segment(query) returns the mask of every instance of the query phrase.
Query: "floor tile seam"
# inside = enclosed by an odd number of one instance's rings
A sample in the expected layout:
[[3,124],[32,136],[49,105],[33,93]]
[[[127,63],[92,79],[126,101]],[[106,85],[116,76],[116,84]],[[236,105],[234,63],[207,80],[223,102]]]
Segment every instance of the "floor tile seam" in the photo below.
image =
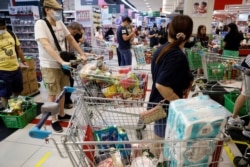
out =
[[26,159],[26,161],[24,161],[22,165],[19,167],[25,167],[25,164],[28,163],[35,154],[39,152],[38,151],[43,147],[41,146],[38,148],[37,148],[35,152]]

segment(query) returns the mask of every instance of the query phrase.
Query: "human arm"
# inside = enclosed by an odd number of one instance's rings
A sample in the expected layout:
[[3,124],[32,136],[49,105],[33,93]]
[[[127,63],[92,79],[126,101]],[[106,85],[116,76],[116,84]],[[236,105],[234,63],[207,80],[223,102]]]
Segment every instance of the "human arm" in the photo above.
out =
[[175,93],[171,87],[165,86],[158,83],[156,83],[156,88],[159,92],[163,98],[169,101],[173,101],[174,100],[179,99],[178,95]]
[[16,55],[17,53],[17,57],[19,57],[21,61],[24,65],[27,65],[26,60],[25,60],[23,52],[19,44],[18,46],[14,46],[16,47],[16,53],[17,51]]
[[[132,32],[128,35],[122,32],[122,37],[124,41],[126,41],[130,40],[134,37],[135,33],[133,32]],[[123,30],[122,29],[122,31],[123,31]]]

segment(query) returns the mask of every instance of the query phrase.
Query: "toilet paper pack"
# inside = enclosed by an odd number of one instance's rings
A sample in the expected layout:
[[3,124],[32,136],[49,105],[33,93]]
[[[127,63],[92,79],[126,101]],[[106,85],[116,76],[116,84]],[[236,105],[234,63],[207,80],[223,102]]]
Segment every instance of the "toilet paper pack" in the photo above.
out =
[[[204,140],[210,138],[216,138],[220,133],[226,122],[226,118],[231,114],[226,108],[213,100],[209,98],[209,96],[204,95],[188,99],[182,99],[174,101],[170,103],[167,121],[166,133],[165,138],[166,141],[177,141],[175,142],[166,142],[164,146],[164,157],[171,160],[171,166],[186,166],[194,164],[203,164],[207,165],[215,148],[215,141],[211,140]],[[196,139],[201,139],[204,138],[203,141]]]

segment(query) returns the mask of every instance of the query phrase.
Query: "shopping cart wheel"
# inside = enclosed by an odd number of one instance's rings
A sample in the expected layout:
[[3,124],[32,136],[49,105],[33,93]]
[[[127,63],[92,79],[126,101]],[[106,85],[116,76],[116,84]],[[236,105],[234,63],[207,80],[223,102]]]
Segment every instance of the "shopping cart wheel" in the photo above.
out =
[[143,136],[142,138],[142,130],[140,129],[136,129],[136,136],[138,140],[142,140]]
[[236,156],[233,161],[233,162],[236,167],[247,167],[248,165],[248,160],[243,157]]

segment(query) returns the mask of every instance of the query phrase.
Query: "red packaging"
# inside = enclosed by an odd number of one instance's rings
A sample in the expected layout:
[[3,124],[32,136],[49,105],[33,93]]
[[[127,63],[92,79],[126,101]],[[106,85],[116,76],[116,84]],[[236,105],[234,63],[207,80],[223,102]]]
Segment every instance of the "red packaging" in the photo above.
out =
[[106,159],[103,161],[99,163],[97,167],[114,167],[114,164],[112,158],[107,158],[109,159]]
[[[83,147],[82,147],[85,154],[88,158],[90,162],[90,167],[94,167],[93,164],[94,164],[95,146],[93,145],[83,145]],[[93,132],[90,126],[88,125],[89,126],[85,127],[86,135],[85,133],[85,138],[82,140],[87,141],[95,141],[94,137]],[[90,150],[89,149],[93,151],[87,151],[85,150]]]

